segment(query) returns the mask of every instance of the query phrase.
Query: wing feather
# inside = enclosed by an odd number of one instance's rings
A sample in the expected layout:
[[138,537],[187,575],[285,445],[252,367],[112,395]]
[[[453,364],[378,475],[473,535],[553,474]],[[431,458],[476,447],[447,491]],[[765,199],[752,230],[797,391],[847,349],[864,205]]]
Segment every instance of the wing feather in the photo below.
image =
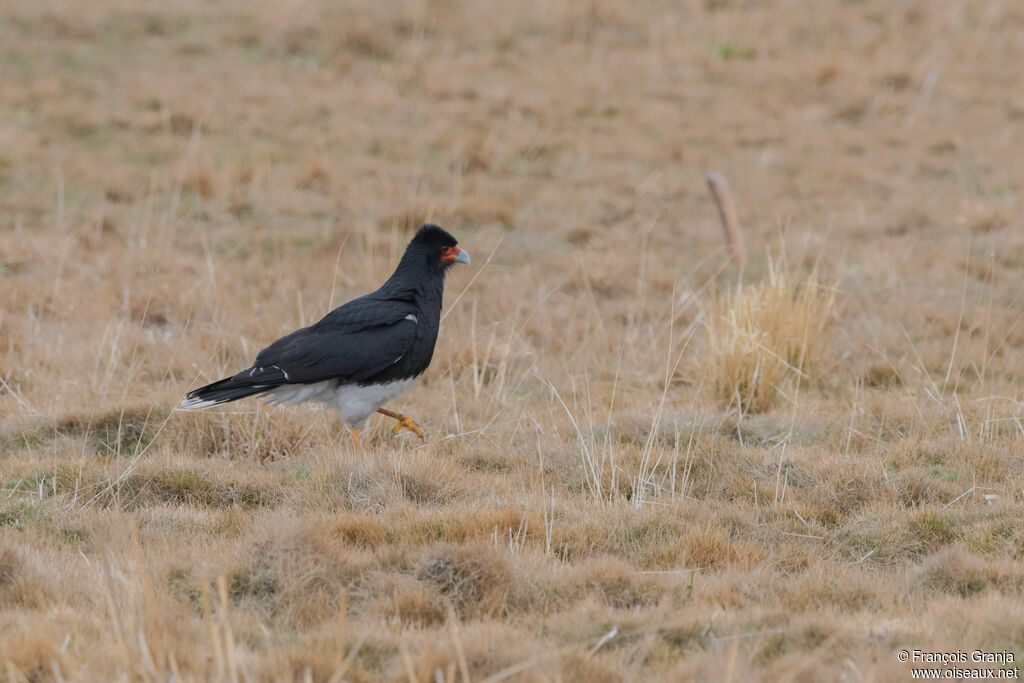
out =
[[238,384],[262,384],[309,383],[332,379],[354,382],[366,381],[396,363],[406,354],[416,338],[417,322],[414,302],[389,299],[375,299],[369,295],[352,301],[334,310],[314,325],[300,329],[277,340],[259,353],[253,365],[231,378]]

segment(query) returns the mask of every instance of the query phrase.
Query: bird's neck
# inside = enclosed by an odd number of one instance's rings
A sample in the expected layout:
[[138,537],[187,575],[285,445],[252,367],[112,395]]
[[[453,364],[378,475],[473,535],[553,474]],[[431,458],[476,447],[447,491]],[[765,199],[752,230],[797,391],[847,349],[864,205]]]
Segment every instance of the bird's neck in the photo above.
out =
[[400,268],[384,283],[378,291],[390,298],[401,298],[414,299],[422,305],[428,302],[436,302],[439,306],[443,296],[444,280],[444,273],[428,273],[412,274],[405,272]]

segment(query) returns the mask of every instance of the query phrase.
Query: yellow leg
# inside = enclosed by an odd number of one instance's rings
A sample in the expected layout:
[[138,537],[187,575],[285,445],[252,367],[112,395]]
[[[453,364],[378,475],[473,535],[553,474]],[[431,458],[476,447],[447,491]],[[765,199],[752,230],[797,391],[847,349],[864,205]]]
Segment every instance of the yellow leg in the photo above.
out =
[[402,428],[406,428],[415,433],[421,440],[425,440],[424,434],[421,428],[409,416],[381,408],[377,412],[400,421],[392,430],[393,437],[398,434]]
[[361,442],[359,432],[356,428],[349,426],[349,429],[352,435],[354,443],[356,449],[361,449]]

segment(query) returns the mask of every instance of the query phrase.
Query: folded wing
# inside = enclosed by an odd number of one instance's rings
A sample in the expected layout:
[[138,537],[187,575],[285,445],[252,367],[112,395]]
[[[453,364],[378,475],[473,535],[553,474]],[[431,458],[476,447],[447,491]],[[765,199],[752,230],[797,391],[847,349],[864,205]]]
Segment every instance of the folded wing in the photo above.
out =
[[289,383],[311,383],[329,379],[339,379],[345,382],[365,382],[397,362],[407,353],[415,338],[418,323],[413,302],[400,300],[376,300],[370,295],[352,301],[334,310],[317,323],[282,337],[260,352],[253,366],[230,378],[235,386],[255,385],[272,386]]

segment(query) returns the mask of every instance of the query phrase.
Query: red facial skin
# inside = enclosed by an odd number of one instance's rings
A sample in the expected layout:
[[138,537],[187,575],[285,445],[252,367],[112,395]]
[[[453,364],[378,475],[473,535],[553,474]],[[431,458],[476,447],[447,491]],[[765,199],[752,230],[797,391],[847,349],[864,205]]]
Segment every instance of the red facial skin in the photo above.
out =
[[441,260],[442,263],[450,263],[454,262],[462,251],[459,247],[455,246],[446,248],[442,251]]

